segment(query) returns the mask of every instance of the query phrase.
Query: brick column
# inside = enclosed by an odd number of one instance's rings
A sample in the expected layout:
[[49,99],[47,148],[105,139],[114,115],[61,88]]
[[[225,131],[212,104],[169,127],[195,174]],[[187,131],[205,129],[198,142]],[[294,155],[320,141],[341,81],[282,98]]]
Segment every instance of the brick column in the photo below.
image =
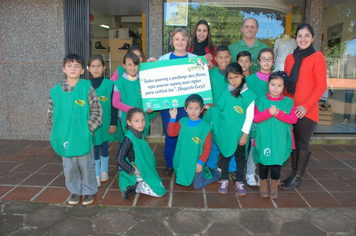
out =
[[323,19],[324,7],[324,0],[305,0],[305,22],[311,24],[314,30],[315,36],[315,38],[313,44],[315,48],[315,50],[319,51],[321,50],[322,30]]

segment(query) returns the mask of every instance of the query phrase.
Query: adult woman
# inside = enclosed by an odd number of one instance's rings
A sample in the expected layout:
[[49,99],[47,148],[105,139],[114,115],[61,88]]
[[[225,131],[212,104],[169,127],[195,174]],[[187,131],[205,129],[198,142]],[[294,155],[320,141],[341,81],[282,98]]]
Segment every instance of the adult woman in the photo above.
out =
[[[174,51],[166,54],[160,57],[159,60],[165,60],[178,59],[196,56],[196,55],[186,51],[186,49],[189,45],[191,39],[189,33],[185,29],[181,28],[177,28],[172,32],[171,37],[170,44],[174,47]],[[177,142],[177,137],[172,138],[168,136],[167,131],[168,124],[170,120],[169,108],[161,111],[160,112],[164,126],[165,134],[165,143],[164,154],[166,161],[166,167],[164,170],[164,175],[170,175],[173,170],[173,158]],[[180,118],[188,116],[183,108],[178,108],[178,112],[176,120],[177,122]]]
[[200,20],[195,26],[193,33],[193,36],[191,40],[191,46],[186,51],[190,52],[199,56],[203,56],[204,55],[208,62],[208,65],[209,69],[210,69],[216,66],[217,64],[215,60],[216,52],[216,47],[212,45],[212,40],[210,28],[208,24],[205,20]]
[[287,95],[293,98],[296,109],[296,113],[298,120],[293,129],[296,149],[291,153],[292,173],[286,180],[282,181],[282,189],[293,189],[303,184],[303,174],[306,169],[311,153],[309,150],[309,143],[315,127],[319,118],[318,102],[327,88],[326,83],[326,65],[324,57],[321,52],[316,52],[312,44],[314,37],[314,32],[312,26],[308,24],[302,24],[297,28],[296,37],[298,47],[294,50],[293,54],[288,55],[285,62],[285,70],[290,76],[291,80],[287,88]]

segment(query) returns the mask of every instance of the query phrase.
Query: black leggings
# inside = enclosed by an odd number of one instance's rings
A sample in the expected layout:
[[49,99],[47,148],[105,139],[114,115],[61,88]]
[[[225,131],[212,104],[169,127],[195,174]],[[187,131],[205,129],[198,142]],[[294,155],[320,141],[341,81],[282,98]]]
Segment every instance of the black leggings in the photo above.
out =
[[293,129],[296,149],[302,149],[309,152],[309,146],[310,140],[314,131],[314,129],[317,123],[309,118],[303,117],[302,119],[298,119],[297,123],[293,125]]
[[[242,146],[239,145],[236,150],[235,152],[236,170],[236,181],[239,182],[243,181],[244,172],[245,160],[245,149],[246,145]],[[228,179],[229,165],[231,157],[224,157],[220,152],[221,164],[222,173],[221,178],[222,180],[226,180]]]
[[281,166],[279,165],[264,165],[259,163],[259,178],[262,180],[264,180],[268,178],[268,173],[270,169],[270,173],[271,179],[275,180],[279,180],[280,178],[281,170]]

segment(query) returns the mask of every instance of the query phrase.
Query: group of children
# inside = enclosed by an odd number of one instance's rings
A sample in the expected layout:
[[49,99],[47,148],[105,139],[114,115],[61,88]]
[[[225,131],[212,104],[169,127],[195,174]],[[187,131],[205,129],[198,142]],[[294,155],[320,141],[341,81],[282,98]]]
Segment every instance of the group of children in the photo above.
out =
[[[285,72],[272,72],[274,61],[273,51],[269,49],[262,49],[257,57],[261,70],[251,75],[250,67],[252,63],[251,54],[245,51],[239,53],[234,63],[232,59],[229,50],[226,46],[219,46],[216,51],[217,68],[209,70],[214,104],[204,104],[202,98],[196,94],[191,95],[186,99],[184,108],[188,116],[177,121],[177,108],[169,110],[170,120],[166,131],[170,137],[178,137],[177,146],[174,154],[173,165],[177,184],[189,186],[193,183],[194,188],[200,189],[221,179],[218,193],[228,194],[229,172],[235,173],[236,179],[235,188],[238,196],[246,196],[247,192],[243,182],[245,165],[247,157],[246,181],[249,186],[260,186],[260,196],[265,197],[278,198],[278,188],[282,164],[287,160],[294,146],[291,124],[297,121],[293,100],[283,96],[288,77]],[[157,114],[151,110],[143,111],[138,74],[138,64],[143,61],[143,52],[137,47],[132,47],[124,57],[123,66],[118,68],[111,80],[104,78],[105,62],[100,55],[93,55],[89,60],[88,66],[91,81],[79,79],[84,70],[84,62],[80,56],[73,54],[66,56],[63,63],[63,71],[67,78],[51,90],[49,102],[48,117],[53,127],[50,141],[55,151],[62,156],[66,185],[71,194],[69,198],[69,204],[78,204],[81,196],[83,205],[91,204],[94,200],[94,196],[101,183],[108,180],[109,149],[107,144],[117,139],[121,144],[115,160],[120,170],[119,183],[123,199],[129,200],[136,192],[156,197],[164,196],[166,190],[156,170],[156,162],[152,151],[145,139],[148,132],[150,120]],[[255,178],[256,166],[258,162],[258,183]],[[267,183],[268,175],[272,180]]]

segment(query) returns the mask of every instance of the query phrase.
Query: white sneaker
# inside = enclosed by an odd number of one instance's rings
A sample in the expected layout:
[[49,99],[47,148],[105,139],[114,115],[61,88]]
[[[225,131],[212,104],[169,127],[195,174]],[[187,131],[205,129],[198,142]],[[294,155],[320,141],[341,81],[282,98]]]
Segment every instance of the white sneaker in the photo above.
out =
[[100,176],[96,176],[97,186],[100,187],[101,185],[101,177]]
[[348,121],[349,120],[345,118],[342,123],[344,125],[346,125]]
[[106,182],[108,179],[108,172],[101,172],[101,182]]
[[255,178],[255,175],[253,174],[246,174],[246,179],[247,185],[252,186],[258,186],[258,184]]

